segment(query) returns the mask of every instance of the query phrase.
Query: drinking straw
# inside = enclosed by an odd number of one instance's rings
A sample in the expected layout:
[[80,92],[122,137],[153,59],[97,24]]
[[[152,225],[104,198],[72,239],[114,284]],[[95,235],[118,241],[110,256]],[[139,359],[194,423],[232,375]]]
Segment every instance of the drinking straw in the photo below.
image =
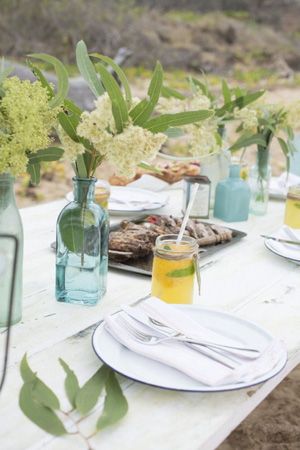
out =
[[193,187],[192,193],[186,210],[184,218],[181,225],[180,231],[176,240],[176,244],[178,245],[181,241],[187,224],[192,207],[199,187],[199,183],[195,183]]

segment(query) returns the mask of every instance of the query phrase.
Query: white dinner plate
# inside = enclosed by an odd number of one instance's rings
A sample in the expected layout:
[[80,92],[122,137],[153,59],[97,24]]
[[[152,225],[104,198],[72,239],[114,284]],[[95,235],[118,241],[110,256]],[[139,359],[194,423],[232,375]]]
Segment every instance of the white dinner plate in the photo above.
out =
[[[126,348],[116,340],[105,330],[103,320],[95,330],[92,337],[92,345],[97,356],[106,364],[119,373],[131,379],[160,388],[184,391],[197,392],[212,392],[234,390],[251,386],[263,382],[279,373],[285,365],[287,360],[287,356],[286,352],[281,352],[277,362],[270,371],[250,382],[237,383],[217,386],[213,387],[205,385],[193,379],[179,371],[173,368],[135,353]],[[190,315],[203,326],[209,328],[218,333],[223,334],[234,339],[242,344],[250,344],[254,347],[263,348],[267,347],[274,339],[266,330],[253,323],[227,313],[215,311],[192,305],[176,305],[176,307],[182,309],[186,315]]]
[[[169,197],[166,192],[154,192],[149,190],[126,186],[111,186],[111,195],[109,200],[108,209],[110,213],[115,215],[128,214],[135,214],[141,211],[143,214],[152,213],[166,205]],[[66,196],[66,198],[69,202],[73,200],[73,192],[69,192]]]
[[[264,243],[266,248],[275,254],[293,262],[300,263],[300,246],[278,242],[270,239],[265,239]],[[292,240],[296,238],[292,235],[287,234],[286,229],[287,228],[284,224],[279,230],[272,234],[272,236],[284,239]],[[300,231],[298,231],[299,237],[300,240]]]

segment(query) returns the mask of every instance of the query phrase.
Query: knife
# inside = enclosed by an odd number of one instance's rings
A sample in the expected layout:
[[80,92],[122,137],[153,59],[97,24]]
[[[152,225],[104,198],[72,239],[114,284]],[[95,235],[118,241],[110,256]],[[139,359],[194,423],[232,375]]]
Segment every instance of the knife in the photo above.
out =
[[262,237],[269,240],[273,240],[277,242],[293,245],[297,245],[300,246],[300,241],[296,241],[290,240],[285,239],[272,236],[262,235],[260,236]]

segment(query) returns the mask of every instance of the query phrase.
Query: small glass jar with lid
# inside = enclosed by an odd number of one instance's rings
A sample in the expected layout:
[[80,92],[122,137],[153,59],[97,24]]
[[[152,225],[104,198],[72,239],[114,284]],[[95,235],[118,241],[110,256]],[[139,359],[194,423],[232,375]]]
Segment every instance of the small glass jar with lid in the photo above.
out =
[[152,295],[155,296],[168,303],[182,303],[189,304],[193,302],[194,280],[194,276],[196,272],[198,284],[200,290],[200,280],[198,260],[198,245],[196,240],[189,236],[184,236],[179,244],[176,243],[177,235],[162,235],[157,238],[154,250],[154,257],[152,273]]
[[285,214],[284,223],[292,228],[300,229],[300,185],[296,185],[289,188],[286,201],[285,210]]

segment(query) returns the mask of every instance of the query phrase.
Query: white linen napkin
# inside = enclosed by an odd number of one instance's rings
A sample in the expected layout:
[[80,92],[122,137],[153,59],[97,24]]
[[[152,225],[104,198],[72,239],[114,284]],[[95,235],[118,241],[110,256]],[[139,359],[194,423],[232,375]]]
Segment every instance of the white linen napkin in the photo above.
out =
[[[266,244],[272,251],[272,249],[277,253],[283,256],[300,262],[300,246],[279,242],[269,239],[268,241],[266,238]],[[290,228],[286,225],[284,225],[278,230],[272,234],[272,236],[288,240],[296,240],[294,241],[300,240],[300,230]]]
[[133,188],[129,188],[125,187],[112,187],[110,196],[109,201],[109,209],[118,210],[123,210],[140,211],[150,209],[160,208],[166,203],[167,199],[167,195],[163,193],[153,193],[152,191],[142,190]]
[[[144,344],[135,340],[123,324],[121,317],[128,319],[128,315],[123,311],[105,317],[105,328],[115,339],[130,350],[151,359],[155,360],[179,370],[192,378],[208,386],[215,386],[250,381],[264,374],[272,369],[285,352],[283,345],[275,339],[268,348],[262,349],[261,356],[253,360],[238,357],[241,364],[235,369],[231,369],[218,362],[189,345],[173,340],[166,341],[154,345]],[[197,322],[172,305],[167,304],[152,296],[133,307],[139,310],[148,313],[154,318],[163,322],[195,339],[203,338],[230,344],[239,344],[241,343],[199,325]],[[129,318],[130,323],[138,330],[149,333],[148,327]],[[153,330],[153,335],[157,334]]]

